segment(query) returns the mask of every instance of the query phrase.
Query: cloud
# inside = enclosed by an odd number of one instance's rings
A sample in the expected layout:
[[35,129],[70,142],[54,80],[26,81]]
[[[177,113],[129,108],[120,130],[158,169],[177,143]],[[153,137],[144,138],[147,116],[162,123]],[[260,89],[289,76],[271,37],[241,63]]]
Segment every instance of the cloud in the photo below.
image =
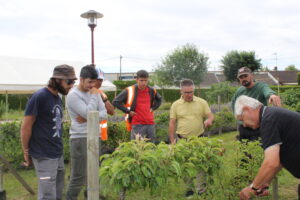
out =
[[202,1],[196,0],[177,1],[169,0],[162,1],[156,0],[134,0],[128,1],[116,0],[112,1],[102,0],[70,1],[48,0],[41,1],[35,0],[22,1],[18,0],[12,1],[1,1],[0,6],[0,21],[2,29],[0,33],[0,40],[1,44],[0,55],[17,56],[35,58],[71,60],[89,63],[91,55],[90,44],[90,31],[86,21],[80,17],[81,13],[93,9],[104,14],[104,18],[100,19],[94,33],[95,39],[95,53],[96,63],[102,66],[109,72],[118,72],[120,60],[118,56],[123,55],[122,63],[125,71],[135,71],[141,68],[150,69],[157,65],[163,57],[179,46],[188,43],[196,44],[200,51],[208,54],[211,64],[211,69],[216,69],[220,64],[220,60],[229,50],[254,50],[263,63],[271,67],[275,65],[275,59],[273,53],[277,53],[278,66],[283,69],[290,64],[300,65],[300,59],[298,54],[300,28],[300,4],[295,0],[267,0],[263,1],[253,0],[238,1],[230,0],[225,1],[219,0]]

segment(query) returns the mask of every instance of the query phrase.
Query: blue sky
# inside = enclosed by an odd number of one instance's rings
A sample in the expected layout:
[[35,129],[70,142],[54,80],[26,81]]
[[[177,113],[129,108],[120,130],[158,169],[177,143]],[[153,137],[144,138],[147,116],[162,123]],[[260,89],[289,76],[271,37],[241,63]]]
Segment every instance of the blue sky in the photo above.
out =
[[183,1],[167,0],[88,0],[82,1],[60,0],[9,0],[0,0],[0,45],[0,56],[12,56],[30,58],[64,60],[90,62],[90,30],[85,19],[81,18],[80,14],[92,9],[104,14],[104,18],[98,19],[98,25],[95,30],[95,56],[96,64],[102,67],[105,72],[119,72],[119,56],[122,55],[122,70],[127,72],[142,69],[151,70],[160,63],[162,58],[171,52],[175,48],[188,43],[195,44],[201,52],[205,53],[209,58],[210,70],[217,70],[220,65],[220,60],[229,50],[238,50],[255,51],[258,58],[262,59],[263,65],[272,69],[276,64],[276,52],[278,69],[283,69],[288,65],[293,64],[300,69],[300,57],[298,52],[300,45],[300,3],[296,0],[212,0],[208,1],[200,0],[187,0]]

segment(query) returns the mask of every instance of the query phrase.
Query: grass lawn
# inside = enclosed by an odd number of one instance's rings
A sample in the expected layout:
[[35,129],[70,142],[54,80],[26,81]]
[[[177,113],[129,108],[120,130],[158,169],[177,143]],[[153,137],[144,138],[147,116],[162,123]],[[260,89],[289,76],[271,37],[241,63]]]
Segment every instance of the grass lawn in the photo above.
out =
[[[126,200],[178,200],[184,199],[185,188],[182,182],[177,183],[171,180],[169,184],[165,187],[162,193],[157,193],[150,197],[150,192],[142,190],[135,192],[128,193],[126,196]],[[13,175],[9,173],[4,173],[4,188],[6,191],[8,200],[34,200],[38,197],[29,194],[22,186],[21,184],[17,182]],[[279,191],[280,199],[289,200],[293,200],[298,199],[297,194],[297,187],[300,181],[291,176],[287,171],[283,170],[282,174],[279,178]],[[217,137],[223,140],[226,150],[224,157],[224,159],[228,160],[228,165],[230,165],[230,156],[233,150],[233,143],[235,139],[236,132],[229,133],[223,134]],[[37,191],[37,179],[34,170],[20,170],[19,172],[22,177],[27,181],[34,191]],[[118,200],[118,195],[111,193],[107,194],[107,199],[111,199]],[[68,178],[69,172],[69,165],[66,165],[66,179]],[[83,195],[81,192],[79,199],[84,199]],[[262,198],[265,199],[272,199],[272,197]],[[69,181],[66,180],[66,186]],[[262,199],[261,197],[256,199]]]

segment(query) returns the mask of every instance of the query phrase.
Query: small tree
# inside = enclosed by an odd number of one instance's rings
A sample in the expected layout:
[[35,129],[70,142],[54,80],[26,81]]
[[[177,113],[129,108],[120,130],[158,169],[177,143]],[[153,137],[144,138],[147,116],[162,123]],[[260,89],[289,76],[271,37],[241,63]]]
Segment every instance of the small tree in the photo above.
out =
[[290,65],[286,67],[285,70],[286,71],[298,71],[298,70],[295,65]]
[[297,76],[298,85],[300,85],[300,71],[299,73],[298,71]]
[[211,85],[211,89],[206,93],[207,99],[210,103],[218,103],[217,100],[219,95],[221,98],[221,103],[228,103],[231,99],[236,89],[230,85],[230,82],[221,82],[219,83],[213,84]]
[[257,59],[254,51],[248,51],[250,52],[244,51],[238,51],[234,50],[229,52],[221,59],[221,63],[222,63],[221,67],[223,70],[227,80],[230,81],[235,81],[237,76],[238,69],[244,66],[248,67],[253,71],[260,69],[262,65],[261,63],[261,59]]
[[175,49],[172,53],[168,55],[162,60],[162,64],[158,65],[155,71],[156,77],[156,82],[161,85],[172,86],[179,86],[181,79],[188,78],[194,81],[195,85],[200,85],[200,83],[203,79],[204,74],[207,72],[208,61],[208,57],[204,54],[199,52],[196,46],[191,44],[187,44],[183,46]]

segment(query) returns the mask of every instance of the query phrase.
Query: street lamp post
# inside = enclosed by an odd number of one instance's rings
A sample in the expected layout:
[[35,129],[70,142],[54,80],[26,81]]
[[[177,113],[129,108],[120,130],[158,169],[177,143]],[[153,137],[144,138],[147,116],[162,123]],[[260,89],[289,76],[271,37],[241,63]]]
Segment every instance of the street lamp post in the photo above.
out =
[[90,27],[91,31],[91,47],[92,61],[92,65],[96,65],[94,63],[94,30],[97,25],[97,18],[102,18],[103,16],[104,15],[98,12],[93,10],[90,10],[82,14],[81,15],[82,18],[86,18],[88,21],[88,26]]

